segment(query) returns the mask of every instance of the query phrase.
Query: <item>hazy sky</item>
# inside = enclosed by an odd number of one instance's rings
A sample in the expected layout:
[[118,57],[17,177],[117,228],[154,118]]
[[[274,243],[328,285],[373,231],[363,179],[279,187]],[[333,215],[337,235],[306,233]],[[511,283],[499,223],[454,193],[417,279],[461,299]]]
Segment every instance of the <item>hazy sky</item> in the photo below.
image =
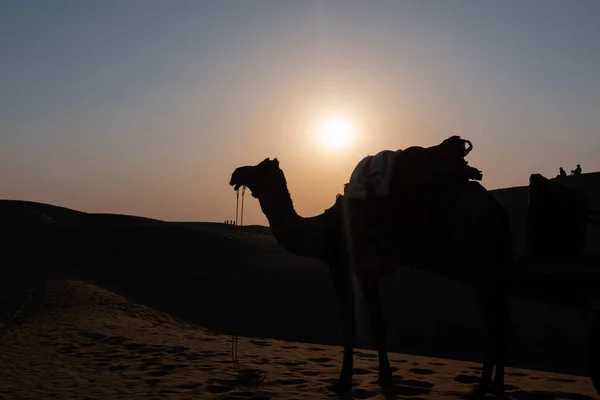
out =
[[[472,140],[475,148],[467,160],[484,171],[484,185],[491,189],[527,183],[531,172],[554,176],[562,164],[568,172],[581,162],[584,172],[600,169],[600,0],[524,0],[258,1],[194,0],[50,1],[2,0],[0,8],[0,197],[45,202],[91,212],[125,213],[174,220],[221,221],[235,217],[235,194],[227,182],[237,166],[259,163],[265,157],[278,157],[299,214],[313,216],[331,205],[361,156],[386,148],[436,144],[454,133]],[[316,123],[334,114],[346,117],[356,129],[356,140],[348,147],[331,152],[316,141]],[[246,195],[245,222],[266,224],[256,200]]]

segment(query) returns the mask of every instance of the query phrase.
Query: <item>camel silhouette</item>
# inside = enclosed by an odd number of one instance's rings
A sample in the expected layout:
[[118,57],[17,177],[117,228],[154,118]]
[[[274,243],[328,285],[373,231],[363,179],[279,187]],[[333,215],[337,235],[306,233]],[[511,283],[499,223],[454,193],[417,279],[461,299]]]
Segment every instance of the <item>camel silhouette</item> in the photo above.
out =
[[[386,328],[379,297],[378,280],[401,266],[419,268],[470,284],[474,288],[483,312],[486,329],[486,342],[481,379],[469,398],[483,398],[487,392],[500,393],[504,391],[504,369],[507,350],[511,335],[511,323],[505,288],[501,278],[503,269],[515,267],[512,251],[512,241],[507,212],[478,181],[482,178],[481,172],[467,164],[463,157],[472,149],[470,142],[454,136],[439,145],[426,148],[415,146],[396,152],[389,195],[386,201],[369,211],[370,230],[379,234],[390,245],[384,246],[381,239],[368,241],[366,254],[353,272],[349,258],[343,208],[343,195],[338,195],[334,205],[317,216],[306,218],[297,215],[287,187],[286,179],[277,159],[268,158],[256,165],[239,167],[232,174],[230,183],[236,190],[243,186],[250,188],[252,197],[257,198],[278,243],[294,254],[320,259],[327,265],[339,300],[343,322],[343,361],[339,380],[329,388],[337,392],[347,392],[352,388],[353,353],[356,331],[352,275],[356,275],[362,289],[369,316],[371,331],[376,343],[379,365],[378,381],[384,390],[391,388],[392,372],[386,349]],[[494,366],[496,370],[492,381]]]

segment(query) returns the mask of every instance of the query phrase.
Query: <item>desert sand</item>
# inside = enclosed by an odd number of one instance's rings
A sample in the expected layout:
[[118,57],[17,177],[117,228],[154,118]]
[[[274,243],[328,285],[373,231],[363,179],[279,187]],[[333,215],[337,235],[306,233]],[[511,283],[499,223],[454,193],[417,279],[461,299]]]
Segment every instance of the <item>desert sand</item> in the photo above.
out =
[[[293,256],[280,247],[266,227],[238,227],[208,223],[172,223],[130,216],[85,213],[39,203],[0,201],[0,226],[5,236],[0,274],[0,399],[92,398],[115,399],[173,398],[216,399],[301,399],[340,398],[326,389],[338,376],[341,360],[341,328],[338,305],[326,267],[314,260]],[[394,371],[395,393],[382,394],[375,382],[378,362],[366,335],[364,318],[358,321],[360,344],[355,357],[355,386],[352,394],[341,398],[458,399],[477,382],[483,347],[482,323],[471,288],[424,272],[403,269],[382,281],[382,299],[388,325],[389,349]],[[513,398],[542,400],[553,399],[583,400],[598,398],[586,373],[586,351],[589,317],[576,310],[513,298],[512,303],[515,332],[506,382]],[[239,335],[237,355],[240,368],[254,371],[265,379],[258,386],[246,387],[247,376],[239,377],[233,357],[231,335]]]
[[[255,371],[265,379],[251,387],[239,375],[233,362],[232,336],[215,333],[130,301],[123,297],[91,284],[75,281],[50,281],[35,310],[25,312],[27,316],[5,327],[0,346],[0,363],[2,370],[0,381],[0,395],[6,399],[82,399],[86,398],[129,399],[137,398],[208,399],[332,399],[341,397],[328,391],[327,387],[336,377],[341,359],[341,348],[337,346],[314,345],[267,339],[238,338],[237,359],[241,368]],[[374,381],[377,373],[376,355],[372,351],[360,350],[356,352],[355,387],[348,399],[456,399],[469,390],[478,379],[479,365],[474,363],[391,353],[394,372],[395,392],[383,395]],[[509,393],[516,399],[593,399],[595,392],[588,378],[520,369],[508,368]]]

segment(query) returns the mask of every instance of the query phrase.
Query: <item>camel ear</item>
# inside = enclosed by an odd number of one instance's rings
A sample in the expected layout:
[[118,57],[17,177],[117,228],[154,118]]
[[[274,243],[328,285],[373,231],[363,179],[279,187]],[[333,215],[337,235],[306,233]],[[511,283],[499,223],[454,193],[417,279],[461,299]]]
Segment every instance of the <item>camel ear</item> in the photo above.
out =
[[274,157],[273,162],[277,167],[279,167],[279,162],[277,158],[275,158]]

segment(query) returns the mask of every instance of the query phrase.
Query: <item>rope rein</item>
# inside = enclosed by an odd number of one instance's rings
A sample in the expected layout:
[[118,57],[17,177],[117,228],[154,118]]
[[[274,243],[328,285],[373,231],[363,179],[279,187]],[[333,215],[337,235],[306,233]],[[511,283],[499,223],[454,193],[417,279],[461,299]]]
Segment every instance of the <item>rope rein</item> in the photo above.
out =
[[[241,386],[244,389],[251,389],[260,385],[266,379],[266,371],[263,371],[255,369],[245,369],[240,366],[238,358],[238,335],[232,335],[231,344],[231,348],[232,362],[236,372],[238,375],[238,380],[237,384]],[[238,188],[236,191],[236,227],[238,223],[238,214],[240,193]],[[244,195],[246,187],[242,186],[242,200],[241,223],[243,220],[243,209]]]
[[236,371],[238,375],[238,385],[245,389],[251,389],[257,387],[265,380],[267,372],[263,370],[263,371],[255,369],[244,369],[240,366],[237,355],[238,349],[238,336],[233,334],[231,343],[232,343],[231,349],[232,353],[232,362]]

